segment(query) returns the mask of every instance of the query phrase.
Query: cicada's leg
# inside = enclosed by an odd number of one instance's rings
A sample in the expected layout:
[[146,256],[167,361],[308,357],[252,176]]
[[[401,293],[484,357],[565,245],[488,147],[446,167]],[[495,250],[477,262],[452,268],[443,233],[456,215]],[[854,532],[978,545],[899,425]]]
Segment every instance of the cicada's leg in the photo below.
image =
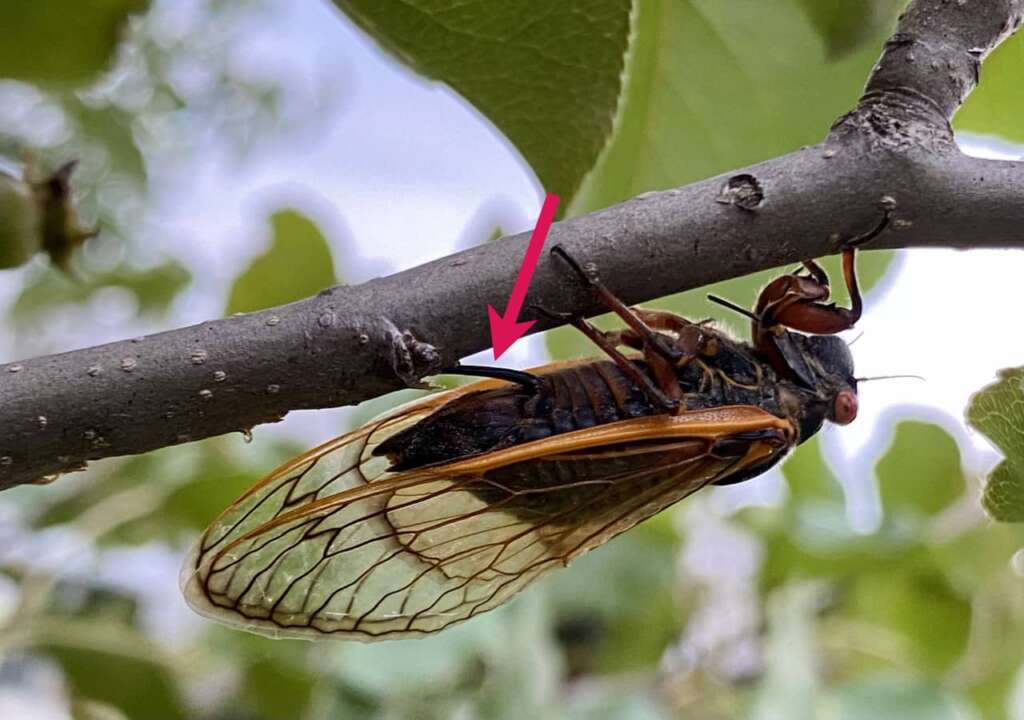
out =
[[[679,334],[680,339],[676,343],[683,353],[683,357],[676,363],[676,367],[682,367],[701,355],[712,355],[717,351],[714,339],[706,336],[702,331],[700,325],[686,321],[689,325],[680,329]],[[631,329],[621,329],[612,331],[601,331],[607,341],[615,347],[623,346],[643,352],[645,348],[643,339]],[[650,312],[638,310],[638,314]]]
[[624,303],[600,282],[595,273],[587,271],[559,245],[552,247],[551,253],[561,258],[575,274],[584,286],[590,289],[601,304],[617,315],[644,341],[645,345],[674,363],[682,358],[683,352],[672,343],[670,339],[648,326],[638,315],[636,311]]
[[[563,313],[556,313],[536,305],[531,308],[537,312],[562,322],[570,323],[603,351],[641,390],[653,404],[670,413],[678,412],[681,408],[682,391],[668,361],[656,353],[649,351],[639,337],[631,331],[614,331],[607,333],[599,329],[581,316]],[[620,344],[643,350],[647,361],[658,380],[657,384],[625,355],[617,349]]]
[[632,307],[629,309],[649,327],[656,330],[666,330],[678,334],[686,328],[699,325],[671,311],[649,309],[637,307]]
[[[639,308],[632,308],[641,319],[654,329],[672,331],[676,337],[674,344],[681,354],[679,359],[668,364],[677,368],[685,366],[701,355],[713,355],[717,351],[715,342],[703,329],[700,324],[694,323],[670,312],[647,310]],[[604,332],[606,338],[615,346],[625,346],[637,350],[646,352],[645,340],[631,329]]]
[[[642,340],[639,344],[645,359],[656,379],[656,383],[634,363],[617,349],[622,338],[608,335],[584,319],[578,318],[571,323],[607,354],[644,392],[652,402],[670,413],[678,412],[682,407],[682,391],[674,370],[674,364]],[[634,336],[633,341],[641,339]]]
[[802,262],[802,267],[821,285],[825,287],[829,287],[830,283],[829,277],[823,267],[814,260],[807,260]]
[[717,342],[712,334],[707,333],[704,326],[711,324],[711,319],[695,323],[677,314],[667,311],[638,308],[632,308],[639,318],[653,329],[672,332],[676,337],[675,346],[682,354],[676,365],[682,367],[701,355],[714,355],[717,351]]
[[851,300],[851,308],[845,308],[825,303],[830,293],[829,280],[825,271],[818,263],[812,260],[804,261],[803,266],[810,276],[792,274],[778,278],[766,287],[758,301],[755,337],[779,324],[798,331],[820,334],[834,334],[853,327],[862,315],[863,303],[856,274],[855,261],[856,248],[878,236],[888,226],[892,213],[892,207],[886,207],[882,219],[876,227],[843,243],[842,254],[843,275]]

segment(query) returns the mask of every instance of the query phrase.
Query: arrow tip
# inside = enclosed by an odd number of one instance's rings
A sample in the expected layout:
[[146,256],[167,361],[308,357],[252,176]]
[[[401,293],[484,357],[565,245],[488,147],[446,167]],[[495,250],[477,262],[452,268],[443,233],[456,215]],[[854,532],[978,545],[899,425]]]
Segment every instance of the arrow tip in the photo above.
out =
[[517,322],[515,318],[504,318],[492,306],[488,305],[488,316],[491,332],[494,360],[500,358],[518,339],[524,335],[536,321]]

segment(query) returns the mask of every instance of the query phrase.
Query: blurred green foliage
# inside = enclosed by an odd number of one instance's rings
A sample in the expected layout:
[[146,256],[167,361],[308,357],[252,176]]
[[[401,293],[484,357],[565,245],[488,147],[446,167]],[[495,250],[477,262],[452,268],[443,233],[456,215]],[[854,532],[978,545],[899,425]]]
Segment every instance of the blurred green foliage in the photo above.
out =
[[172,301],[188,284],[192,274],[178,262],[170,260],[146,269],[123,266],[82,279],[70,277],[59,273],[41,273],[24,286],[12,309],[12,317],[17,323],[27,325],[37,322],[44,313],[58,310],[64,306],[88,302],[98,291],[114,288],[129,292],[135,302],[138,315],[158,314],[166,310]]
[[[119,709],[129,718],[145,718],[155,720],[184,720],[189,717],[181,702],[179,693],[169,668],[143,657],[130,657],[114,652],[105,652],[86,646],[77,648],[69,643],[50,646],[42,645],[39,649],[59,662],[73,691],[85,697],[102,702]],[[112,632],[118,632],[118,627],[113,627]]]
[[251,263],[236,279],[230,293],[226,313],[249,312],[292,302],[314,294],[337,283],[329,245],[315,224],[296,210],[282,210],[274,213],[270,219],[272,234],[271,246]]
[[805,13],[825,44],[826,54],[829,59],[834,59],[855,50],[879,31],[887,28],[903,4],[902,0],[797,0],[797,4]]
[[39,2],[14,0],[0,4],[0,77],[44,83],[79,83],[89,79],[109,66],[122,37],[122,30],[130,14],[144,11],[149,5],[148,0],[92,0],[86,6],[79,0],[50,0]]
[[6,269],[22,265],[41,249],[40,224],[38,209],[31,186],[21,178],[0,171],[0,218],[4,218],[0,226],[0,269]]
[[991,135],[1010,142],[1024,142],[1024,128],[1018,119],[1024,114],[1024,99],[1019,91],[1021,74],[1024,69],[1024,35],[1017,33],[999,46],[984,62],[980,71],[981,82],[977,88],[967,99],[954,118],[953,127],[957,130]]
[[[75,718],[197,718],[201,720],[504,717],[724,720],[734,718],[1018,719],[1024,674],[1024,530],[987,521],[974,495],[980,480],[964,469],[956,440],[936,424],[910,420],[880,431],[874,472],[853,480],[877,486],[878,518],[869,528],[851,526],[846,493],[816,438],[785,462],[779,499],[734,511],[715,501],[744,487],[704,492],[549,576],[513,603],[429,639],[368,645],[274,641],[222,628],[187,614],[172,584],[155,583],[161,551],[181,554],[213,517],[269,469],[305,448],[237,435],[109,462],[43,489],[27,488],[0,496],[4,549],[27,546],[0,561],[0,694],[44,663],[62,679],[45,690],[66,702]],[[337,0],[369,33],[417,71],[450,84],[510,138],[546,186],[579,213],[648,190],[678,185],[816,142],[855,100],[900,3],[825,1],[605,0],[560,4],[543,23],[529,25],[531,4],[375,3]],[[69,133],[34,149],[49,161],[82,155],[83,205],[105,228],[107,262],[88,258],[77,283],[39,267],[26,268],[10,314],[18,328],[39,328],[40,318],[83,306],[107,288],[131,294],[135,316],[159,315],[209,269],[139,251],[149,159],[159,141],[189,142],[173,130],[179,116],[229,106],[237,110],[220,142],[249,138],[276,106],[275,89],[241,77],[196,37],[236,25],[242,3],[202,0],[201,22],[182,36],[171,40],[144,15],[127,35],[87,30],[122,25],[124,12],[144,4],[107,0],[64,10],[73,21],[47,28],[55,3],[5,3],[0,11],[0,41],[22,27],[0,52],[0,76],[38,80],[37,103],[61,116]],[[225,290],[228,312],[242,312],[299,299],[336,282],[330,246],[312,221],[292,209],[271,217],[272,240]],[[1008,455],[986,487],[985,505],[995,518],[1020,519],[1020,370],[977,395],[967,416]],[[985,62],[982,85],[957,118],[957,126],[1019,140],[1017,83],[1024,65],[1019,36]],[[171,78],[183,56],[209,64],[214,79],[205,90],[189,92]],[[748,307],[771,272],[719,284],[714,291]],[[695,318],[712,315],[703,290],[654,303]],[[557,358],[593,352],[570,331],[550,334],[549,347]],[[890,256],[866,252],[860,266],[868,287],[883,278]],[[350,415],[356,425],[399,400],[395,395],[366,404]],[[28,132],[0,126],[0,148],[23,148]],[[73,88],[113,63],[121,82]],[[80,570],[81,555],[106,560],[107,573]],[[746,322],[737,316],[725,320],[742,333]],[[633,45],[625,59],[632,8]],[[247,3],[259,23],[260,3]]]

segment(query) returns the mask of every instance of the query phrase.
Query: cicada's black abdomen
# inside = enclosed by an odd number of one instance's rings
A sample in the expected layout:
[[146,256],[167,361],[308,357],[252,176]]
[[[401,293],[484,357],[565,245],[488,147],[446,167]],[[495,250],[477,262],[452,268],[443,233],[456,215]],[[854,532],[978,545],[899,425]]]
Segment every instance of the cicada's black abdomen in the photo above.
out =
[[[663,413],[614,362],[595,361],[543,374],[539,392],[534,393],[520,386],[511,385],[458,397],[416,425],[392,437],[377,447],[373,453],[390,457],[396,472],[467,457],[602,424]],[[750,348],[723,337],[715,356],[678,368],[678,380],[684,394],[686,410],[729,405],[754,405],[783,418],[772,370],[755,358]],[[647,364],[637,359],[635,364],[648,373]]]

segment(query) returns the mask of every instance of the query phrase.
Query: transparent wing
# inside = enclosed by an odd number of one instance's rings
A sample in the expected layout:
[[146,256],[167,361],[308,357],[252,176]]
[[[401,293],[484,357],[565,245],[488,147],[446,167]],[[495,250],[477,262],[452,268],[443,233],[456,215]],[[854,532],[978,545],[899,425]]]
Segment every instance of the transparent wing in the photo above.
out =
[[[794,432],[790,424],[754,407],[737,407],[624,421],[557,436],[441,466],[396,473],[387,472],[387,460],[371,456],[374,446],[436,409],[436,403],[391,415],[300,457],[272,474],[227,510],[204,535],[182,574],[187,601],[200,613],[265,635],[301,637],[331,636],[362,639],[421,635],[434,632],[500,605],[547,570],[559,566],[711,482],[770,463],[789,446]],[[720,439],[748,437],[719,453]]]

